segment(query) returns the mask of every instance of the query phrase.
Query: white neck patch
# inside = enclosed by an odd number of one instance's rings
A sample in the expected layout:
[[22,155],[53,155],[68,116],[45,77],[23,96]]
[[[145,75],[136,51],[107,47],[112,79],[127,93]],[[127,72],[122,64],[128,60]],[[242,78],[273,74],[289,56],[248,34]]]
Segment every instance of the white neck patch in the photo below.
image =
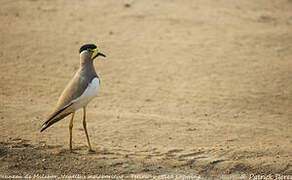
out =
[[87,50],[83,50],[80,54],[81,55],[85,54],[83,53],[88,53],[88,51]]

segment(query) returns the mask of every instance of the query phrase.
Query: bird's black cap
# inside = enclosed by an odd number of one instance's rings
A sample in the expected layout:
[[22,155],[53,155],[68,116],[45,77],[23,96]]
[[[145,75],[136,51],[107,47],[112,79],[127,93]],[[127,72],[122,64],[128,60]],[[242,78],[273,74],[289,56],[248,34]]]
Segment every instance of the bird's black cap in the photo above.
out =
[[92,44],[86,44],[82,46],[81,47],[79,51],[79,53],[80,53],[85,50],[90,49],[95,49],[98,47],[96,45]]

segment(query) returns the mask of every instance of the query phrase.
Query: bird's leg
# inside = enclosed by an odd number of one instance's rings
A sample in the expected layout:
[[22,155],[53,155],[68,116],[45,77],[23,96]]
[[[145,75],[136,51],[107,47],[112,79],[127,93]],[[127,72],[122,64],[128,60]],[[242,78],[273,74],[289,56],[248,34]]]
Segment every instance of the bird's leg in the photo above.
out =
[[70,152],[72,152],[72,135],[73,121],[75,113],[74,111],[72,114],[72,115],[69,126],[70,137],[70,141],[69,145],[70,149]]
[[88,148],[89,152],[93,152],[90,142],[87,130],[86,119],[86,107],[83,107],[83,125],[85,132],[88,144]]

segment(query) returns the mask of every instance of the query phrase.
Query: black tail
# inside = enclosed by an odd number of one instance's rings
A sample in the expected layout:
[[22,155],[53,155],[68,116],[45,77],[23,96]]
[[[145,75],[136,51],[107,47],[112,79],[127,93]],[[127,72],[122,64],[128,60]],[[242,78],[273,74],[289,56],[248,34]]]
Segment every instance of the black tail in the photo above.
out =
[[66,112],[64,111],[72,105],[72,103],[59,110],[51,115],[47,121],[43,124],[41,129],[40,132],[44,131],[46,129],[55,123],[64,118],[73,112]]
[[60,116],[57,118],[46,121],[43,125],[40,131],[41,132],[42,132],[55,123],[64,118],[73,112],[69,112],[69,113],[64,114]]

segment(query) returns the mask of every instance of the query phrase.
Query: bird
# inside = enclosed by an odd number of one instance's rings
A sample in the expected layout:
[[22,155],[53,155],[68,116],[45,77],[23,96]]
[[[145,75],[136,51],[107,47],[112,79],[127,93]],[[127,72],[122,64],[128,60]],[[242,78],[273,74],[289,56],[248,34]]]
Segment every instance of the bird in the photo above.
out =
[[71,117],[69,125],[69,133],[70,137],[69,142],[69,149],[72,154],[72,132],[74,116],[76,111],[83,108],[83,126],[87,140],[89,152],[95,152],[92,148],[87,130],[86,117],[86,107],[91,100],[96,96],[99,90],[100,86],[100,80],[95,70],[93,60],[99,56],[105,57],[107,56],[100,52],[95,44],[86,44],[81,46],[79,50],[80,58],[80,63],[79,67],[77,71],[71,80],[67,85],[61,94],[59,98],[55,107],[46,120],[43,124],[41,128],[40,132],[42,132],[57,122],[63,119],[71,114]]

